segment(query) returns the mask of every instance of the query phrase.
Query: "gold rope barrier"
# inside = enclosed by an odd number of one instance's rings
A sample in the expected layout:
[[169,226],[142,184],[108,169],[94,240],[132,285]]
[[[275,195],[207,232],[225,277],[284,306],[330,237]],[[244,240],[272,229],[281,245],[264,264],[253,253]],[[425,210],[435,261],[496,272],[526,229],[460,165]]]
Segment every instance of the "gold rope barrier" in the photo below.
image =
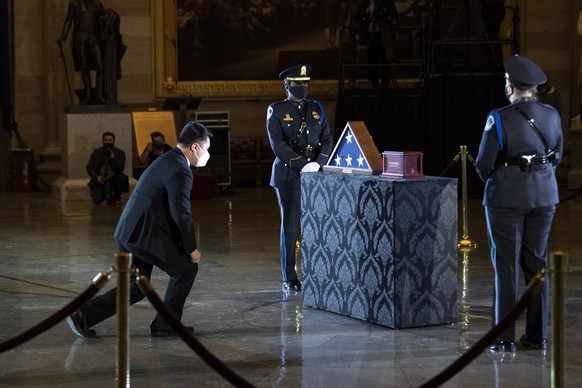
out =
[[455,156],[454,160],[457,161],[461,158],[461,168],[462,174],[461,178],[462,190],[462,210],[463,234],[461,239],[458,244],[458,248],[465,249],[476,248],[478,244],[473,240],[470,239],[468,229],[467,200],[467,170],[466,165],[468,158],[471,163],[474,160],[472,156],[468,154],[466,145],[461,145],[459,154]]
[[116,306],[117,318],[117,366],[116,375],[117,387],[130,387],[130,368],[129,343],[130,339],[129,328],[129,308],[130,304],[129,291],[130,276],[131,270],[129,266],[131,262],[131,253],[124,252],[116,253],[116,267],[115,269],[118,274],[117,293],[117,302]]
[[553,328],[551,336],[552,340],[551,349],[551,387],[556,388],[561,388],[565,387],[565,296],[566,298],[565,285],[566,281],[565,277],[568,261],[568,256],[562,252],[558,251],[550,254],[550,270],[552,298],[552,326]]

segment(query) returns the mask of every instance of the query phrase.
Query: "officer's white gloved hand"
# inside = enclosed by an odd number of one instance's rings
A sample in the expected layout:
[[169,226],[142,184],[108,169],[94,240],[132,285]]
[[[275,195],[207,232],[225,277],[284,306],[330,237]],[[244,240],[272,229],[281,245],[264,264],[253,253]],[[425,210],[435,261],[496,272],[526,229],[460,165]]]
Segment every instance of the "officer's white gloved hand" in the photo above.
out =
[[310,162],[303,167],[301,171],[304,172],[315,172],[319,171],[320,167],[320,165],[316,162]]

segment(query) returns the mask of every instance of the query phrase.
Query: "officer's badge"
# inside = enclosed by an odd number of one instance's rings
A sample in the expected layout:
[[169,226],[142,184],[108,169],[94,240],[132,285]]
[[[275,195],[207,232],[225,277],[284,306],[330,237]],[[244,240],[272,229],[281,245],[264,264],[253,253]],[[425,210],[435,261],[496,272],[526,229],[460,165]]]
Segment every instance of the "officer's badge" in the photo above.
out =
[[495,125],[495,120],[493,116],[494,115],[489,115],[486,122],[485,129],[483,130],[488,131],[493,127],[494,123]]
[[291,121],[295,120],[289,115],[291,114],[285,114],[285,118],[284,116],[283,121]]
[[312,113],[312,117],[317,120],[321,119],[320,118],[320,116],[318,112],[317,111],[313,111]]
[[306,66],[302,66],[301,69],[300,76],[307,76],[307,70]]

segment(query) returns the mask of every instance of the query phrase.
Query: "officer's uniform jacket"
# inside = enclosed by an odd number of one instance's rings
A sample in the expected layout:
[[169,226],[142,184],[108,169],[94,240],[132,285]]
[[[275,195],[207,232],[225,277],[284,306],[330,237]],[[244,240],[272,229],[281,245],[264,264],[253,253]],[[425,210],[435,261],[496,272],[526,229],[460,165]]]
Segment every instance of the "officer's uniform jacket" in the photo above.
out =
[[[505,207],[523,209],[556,205],[559,201],[557,183],[555,176],[555,168],[560,162],[563,144],[560,115],[553,107],[538,102],[532,98],[523,98],[513,104],[494,110],[488,115],[475,166],[481,179],[486,182],[483,205],[494,207]],[[539,171],[523,172],[517,164],[506,164],[506,160],[513,158],[520,152],[528,153],[534,150],[537,155],[543,155],[547,153],[541,139],[516,107],[522,110],[536,124],[551,150],[557,151],[557,160],[553,163],[544,164]]]
[[[266,125],[270,143],[276,157],[273,164],[270,185],[279,188],[300,188],[300,171],[308,162],[316,162],[322,166],[328,161],[333,145],[333,139],[330,132],[329,123],[321,104],[315,100],[304,100],[298,105],[287,99],[270,104],[268,108]],[[306,125],[301,135],[297,136],[304,121]]]

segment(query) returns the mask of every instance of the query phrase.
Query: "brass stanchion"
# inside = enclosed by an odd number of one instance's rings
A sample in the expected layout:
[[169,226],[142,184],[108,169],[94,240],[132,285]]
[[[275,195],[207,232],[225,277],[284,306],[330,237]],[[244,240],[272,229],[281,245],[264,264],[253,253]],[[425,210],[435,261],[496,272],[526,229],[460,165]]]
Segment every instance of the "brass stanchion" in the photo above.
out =
[[551,367],[551,387],[556,388],[561,388],[565,387],[565,297],[565,276],[568,260],[567,254],[558,251],[551,254],[550,259],[550,268],[552,299],[552,322]]
[[129,288],[131,253],[123,252],[118,252],[116,255],[116,270],[118,274],[117,295],[117,303],[116,307],[117,315],[117,369],[116,373],[117,387],[130,387],[129,348],[129,306],[130,302],[129,293]]
[[462,174],[461,178],[462,190],[462,211],[463,233],[462,237],[458,243],[458,248],[465,249],[476,248],[478,244],[473,240],[470,239],[468,229],[467,201],[467,181],[466,164],[468,158],[471,162],[474,160],[471,155],[468,155],[466,145],[461,145],[459,154],[455,158],[454,160],[457,161],[461,158],[461,168]]

